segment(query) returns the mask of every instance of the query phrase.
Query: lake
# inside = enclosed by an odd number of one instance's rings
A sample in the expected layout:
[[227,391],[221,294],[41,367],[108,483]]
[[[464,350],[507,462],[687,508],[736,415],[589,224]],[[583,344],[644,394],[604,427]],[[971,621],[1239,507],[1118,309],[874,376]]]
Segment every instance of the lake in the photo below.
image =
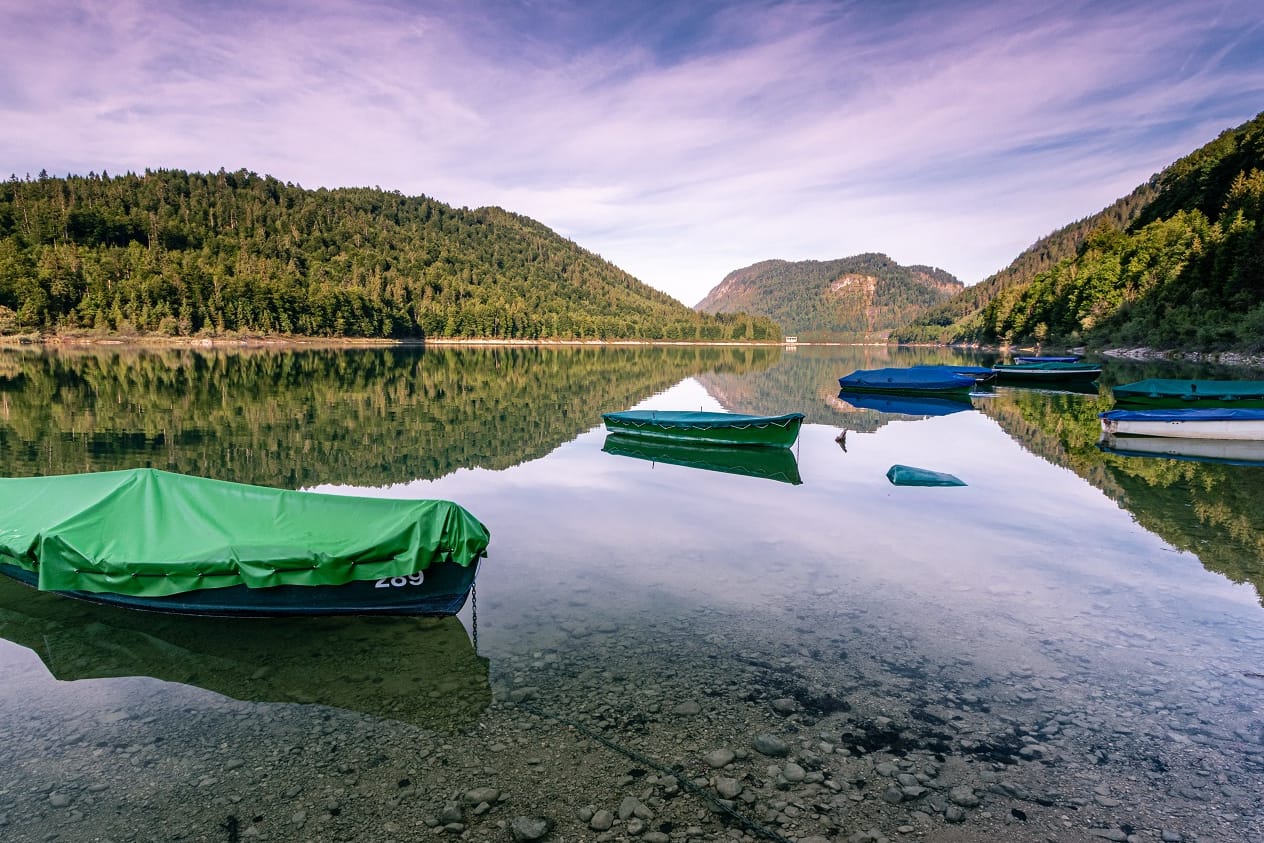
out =
[[[992,357],[937,350],[797,347],[458,348],[295,351],[132,350],[0,353],[0,457],[7,477],[145,466],[267,486],[459,502],[487,525],[493,538],[472,599],[457,618],[245,621],[171,618],[85,605],[0,582],[0,839],[8,841],[411,841],[428,839],[594,841],[1259,841],[1264,833],[1264,467],[1103,452],[1096,413],[1111,406],[1109,385],[1155,376],[1260,377],[1249,371],[1107,360],[1099,389],[1064,393],[999,387],[960,406],[860,408],[839,397],[837,378],[855,369],[929,362],[992,363]],[[781,457],[756,460],[608,446],[599,413],[631,407],[807,415],[797,446]],[[897,487],[886,476],[896,463],[954,474],[964,487]]]

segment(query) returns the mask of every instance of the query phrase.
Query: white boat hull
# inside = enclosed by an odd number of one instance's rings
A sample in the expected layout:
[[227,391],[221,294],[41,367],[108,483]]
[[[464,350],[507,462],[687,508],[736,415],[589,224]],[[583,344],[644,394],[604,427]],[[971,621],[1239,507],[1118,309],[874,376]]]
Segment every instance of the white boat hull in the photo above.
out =
[[1160,437],[1219,440],[1264,440],[1264,420],[1128,420],[1102,419],[1103,432],[1109,435]]

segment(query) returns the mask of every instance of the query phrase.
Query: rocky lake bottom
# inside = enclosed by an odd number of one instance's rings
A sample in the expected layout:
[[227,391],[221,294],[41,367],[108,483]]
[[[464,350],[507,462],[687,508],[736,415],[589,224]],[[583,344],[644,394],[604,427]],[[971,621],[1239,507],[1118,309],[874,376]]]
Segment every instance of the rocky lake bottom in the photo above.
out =
[[[1246,843],[1264,838],[1264,679],[1257,659],[1163,650],[1152,636],[1082,622],[1056,641],[1021,635],[1024,617],[998,617],[969,630],[925,606],[917,615],[900,599],[861,606],[826,588],[793,613],[760,615],[719,608],[674,612],[667,596],[656,612],[602,611],[600,594],[578,590],[567,606],[539,609],[481,633],[483,654],[490,654],[490,704],[470,712],[462,699],[428,701],[460,726],[409,724],[410,696],[389,700],[391,676],[356,677],[377,711],[397,705],[400,719],[306,702],[249,704],[183,685],[138,678],[51,684],[38,661],[7,655],[11,691],[29,685],[37,706],[7,711],[0,725],[0,839],[11,841],[412,841],[416,840],[687,841],[1131,841]],[[1243,653],[1264,653],[1264,636],[1238,638]]]

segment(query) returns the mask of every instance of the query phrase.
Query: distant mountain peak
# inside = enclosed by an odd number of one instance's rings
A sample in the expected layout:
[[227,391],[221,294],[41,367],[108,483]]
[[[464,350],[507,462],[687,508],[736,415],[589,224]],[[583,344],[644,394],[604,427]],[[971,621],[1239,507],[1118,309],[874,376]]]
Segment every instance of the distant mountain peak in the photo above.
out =
[[808,338],[831,339],[885,338],[886,333],[960,291],[964,285],[949,273],[927,266],[902,266],[882,253],[866,253],[841,259],[793,261],[769,259],[730,272],[694,309],[709,313],[746,313],[765,316],[779,323],[785,332]]

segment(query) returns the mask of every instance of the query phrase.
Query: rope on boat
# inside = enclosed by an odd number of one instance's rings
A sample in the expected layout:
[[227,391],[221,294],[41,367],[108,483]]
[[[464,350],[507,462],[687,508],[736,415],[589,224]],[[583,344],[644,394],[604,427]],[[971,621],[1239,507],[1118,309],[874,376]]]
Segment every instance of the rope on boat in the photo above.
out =
[[675,778],[680,785],[703,800],[715,811],[726,815],[742,826],[760,836],[778,843],[793,843],[788,838],[741,813],[716,796],[681,774],[680,768],[670,768],[636,751],[618,744],[584,725],[568,718],[542,710],[524,702],[512,703],[529,713],[558,722],[571,728],[641,765],[654,769],[660,773]]
[[[620,420],[618,424],[636,428],[647,427],[656,427],[662,429],[673,429],[698,430],[713,429],[704,423],[692,422],[662,422],[652,419],[645,422],[633,420]],[[750,429],[762,429],[770,427],[786,428],[796,421],[794,418],[782,421],[777,420],[765,422],[741,424],[733,423],[724,423],[723,429],[745,430]]]

